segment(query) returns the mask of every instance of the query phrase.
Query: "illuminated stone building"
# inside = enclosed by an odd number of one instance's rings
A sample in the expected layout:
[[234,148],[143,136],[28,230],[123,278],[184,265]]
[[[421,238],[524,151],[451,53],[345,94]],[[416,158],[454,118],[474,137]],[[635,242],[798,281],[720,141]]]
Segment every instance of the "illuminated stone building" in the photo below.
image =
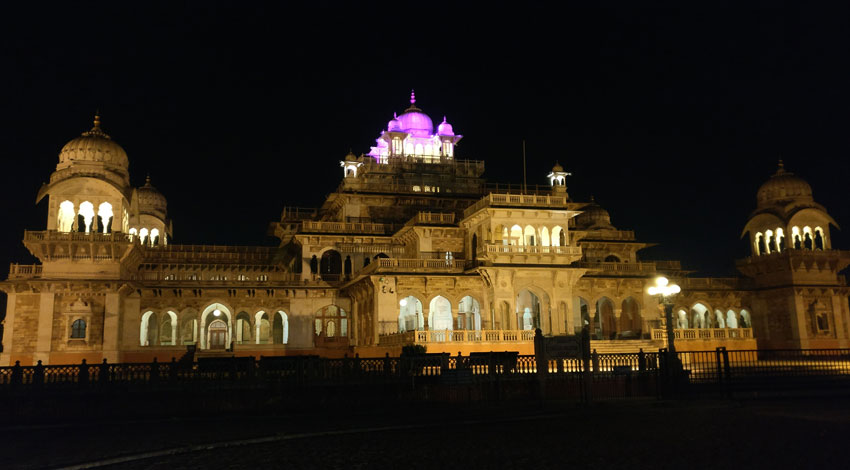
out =
[[838,272],[850,262],[850,254],[832,248],[829,225],[837,225],[814,199],[808,183],[781,168],[759,189],[756,209],[744,228],[753,253],[737,264],[744,276],[736,278],[691,278],[676,261],[645,261],[638,253],[650,244],[639,241],[634,232],[615,228],[607,211],[594,202],[573,200],[567,192],[565,168],[555,163],[544,187],[520,188],[484,182],[484,162],[455,158],[461,137],[444,118],[437,128],[411,97],[409,108],[391,119],[368,153],[343,157],[341,185],[317,209],[285,208],[269,229],[281,242],[275,247],[174,245],[165,197],[148,181],[140,188],[130,186],[128,154],[102,130],[98,117],[92,129],[62,147],[56,169],[37,197],[49,199],[46,227],[24,233],[23,243],[41,262],[35,266],[12,264],[8,280],[1,284],[8,295],[1,364],[59,363],[170,360],[195,344],[199,354],[273,355],[318,354],[329,356],[398,354],[403,344],[425,344],[430,352],[532,351],[533,330],[538,327],[547,335],[571,334],[588,326],[598,351],[652,350],[664,346],[663,314],[645,288],[660,274],[671,277],[683,287],[673,311],[679,349],[849,346],[847,288]]

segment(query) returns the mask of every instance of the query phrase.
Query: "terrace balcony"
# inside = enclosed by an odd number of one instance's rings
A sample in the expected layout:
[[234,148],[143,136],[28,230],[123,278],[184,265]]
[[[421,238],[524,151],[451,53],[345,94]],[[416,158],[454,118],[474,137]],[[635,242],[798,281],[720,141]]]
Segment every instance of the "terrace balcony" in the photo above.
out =
[[508,193],[502,194],[494,193],[490,193],[468,208],[464,212],[464,217],[468,217],[480,210],[487,207],[524,207],[562,209],[567,209],[572,206],[566,195],[540,194],[512,194]]
[[379,335],[379,346],[401,346],[411,344],[420,344],[425,345],[438,343],[442,344],[449,343],[461,345],[466,344],[483,344],[487,343],[502,344],[532,344],[534,339],[535,330],[417,330]]
[[[673,329],[675,341],[706,340],[745,340],[754,339],[753,335],[752,328],[691,328],[687,329]],[[651,338],[654,340],[661,340],[666,341],[667,336],[666,329],[651,329]]]
[[583,251],[577,246],[543,246],[521,245],[485,244],[478,253],[479,260],[487,260],[496,264],[559,264],[568,265],[580,259]]

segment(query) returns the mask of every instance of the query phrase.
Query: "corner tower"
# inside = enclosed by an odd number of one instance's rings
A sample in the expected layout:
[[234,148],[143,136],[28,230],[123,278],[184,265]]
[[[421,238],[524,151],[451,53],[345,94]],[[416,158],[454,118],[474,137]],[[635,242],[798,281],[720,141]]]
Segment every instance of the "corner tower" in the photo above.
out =
[[740,236],[749,235],[750,256],[735,263],[741,272],[754,280],[755,286],[752,308],[766,313],[761,319],[754,319],[755,335],[761,348],[842,348],[850,346],[850,322],[846,282],[838,273],[850,264],[850,252],[832,249],[830,226],[839,227],[823,206],[814,201],[811,186],[803,179],[786,170],[781,159],[777,171],[758,189],[756,210],[752,213]]

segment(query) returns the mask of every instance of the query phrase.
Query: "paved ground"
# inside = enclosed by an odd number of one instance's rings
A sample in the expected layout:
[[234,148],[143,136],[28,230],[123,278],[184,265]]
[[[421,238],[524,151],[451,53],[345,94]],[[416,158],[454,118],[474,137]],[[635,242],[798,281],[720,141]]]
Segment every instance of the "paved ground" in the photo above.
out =
[[562,468],[572,466],[640,469],[679,468],[832,468],[845,466],[847,442],[850,431],[850,399],[831,398],[740,402],[622,402],[581,407],[571,404],[452,407],[393,409],[365,413],[345,409],[344,403],[324,405],[330,414],[306,412],[284,416],[224,416],[211,419],[140,421],[117,423],[70,423],[54,426],[0,428],[0,468],[47,468],[98,461],[145,452],[171,450],[147,459],[116,463],[105,468],[137,469],[244,468],[413,468]]

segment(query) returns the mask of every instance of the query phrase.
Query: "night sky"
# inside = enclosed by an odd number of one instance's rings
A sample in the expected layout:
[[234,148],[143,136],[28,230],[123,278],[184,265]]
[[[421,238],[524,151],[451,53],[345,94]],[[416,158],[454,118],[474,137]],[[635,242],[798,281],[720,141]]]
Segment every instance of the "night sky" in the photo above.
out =
[[[169,216],[174,220],[174,244],[275,244],[266,234],[268,223],[279,218],[283,206],[318,206],[342,179],[339,162],[349,150],[365,153],[393,114],[406,109],[410,90],[415,87],[419,105],[437,124],[444,115],[463,138],[456,157],[485,161],[489,181],[521,183],[523,138],[527,143],[529,184],[542,184],[556,159],[573,175],[567,181],[570,196],[581,202],[593,195],[608,210],[616,228],[636,230],[639,240],[661,244],[643,252],[645,258],[678,259],[701,275],[733,275],[735,260],[748,252],[739,234],[755,204],[756,189],[775,171],[778,157],[813,186],[815,199],[841,224],[850,225],[845,189],[849,167],[848,11],[716,8],[703,10],[617,8],[556,10],[526,6],[502,10],[463,10],[440,1],[409,12],[394,6],[343,10],[328,2],[315,2],[310,10],[260,4],[115,2],[104,5],[84,2],[74,5],[5,6],[0,32],[2,39],[2,201],[5,217],[0,263],[33,261],[20,242],[24,230],[46,228],[46,201],[34,206],[37,190],[55,168],[60,147],[89,128],[96,108],[101,110],[103,127],[128,153],[132,184],[142,186],[146,173],[168,199]],[[848,236],[833,230],[835,246],[849,248]]]

